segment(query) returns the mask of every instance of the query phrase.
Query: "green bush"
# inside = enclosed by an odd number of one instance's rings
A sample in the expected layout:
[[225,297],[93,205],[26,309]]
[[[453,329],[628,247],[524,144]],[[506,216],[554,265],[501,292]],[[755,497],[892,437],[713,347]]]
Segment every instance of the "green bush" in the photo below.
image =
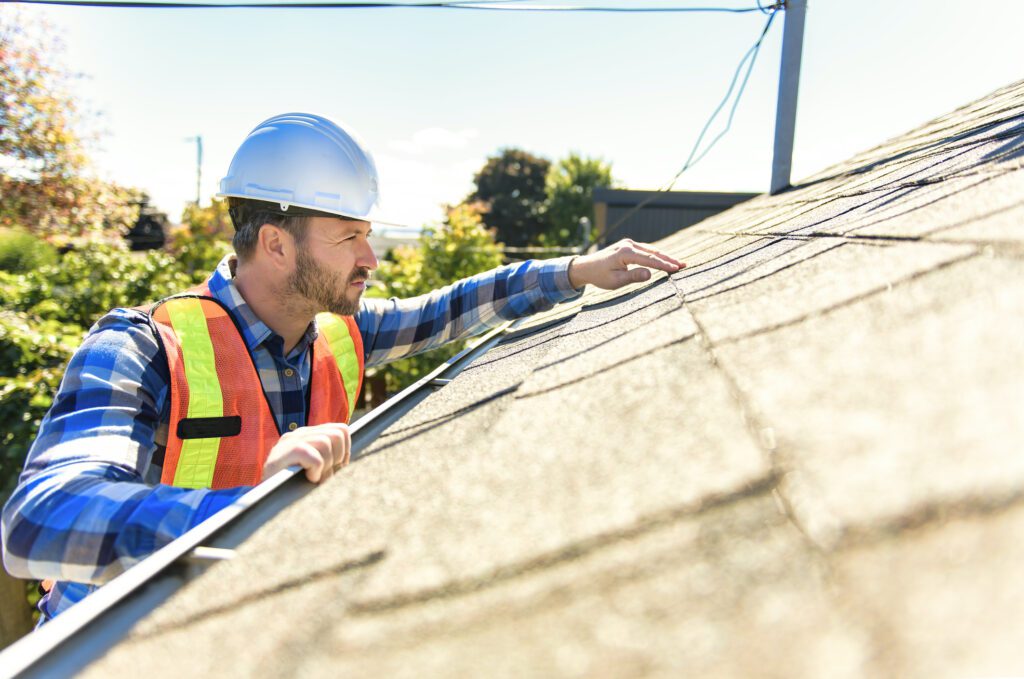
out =
[[94,242],[87,242],[61,256],[58,261],[23,274],[0,273],[0,466],[0,500],[11,491],[43,417],[50,407],[67,363],[84,336],[86,329],[111,308],[136,306],[159,299],[189,287],[193,280],[170,254],[162,252],[132,253],[124,245]]
[[83,338],[84,332],[81,325],[41,319],[25,313],[0,309],[0,377],[24,377],[39,368],[61,366],[66,362]]
[[31,287],[25,275],[15,274],[0,270],[0,309],[14,310],[23,308],[23,300]]
[[179,267],[189,274],[196,285],[206,279],[214,270],[224,256],[233,251],[231,240],[234,230],[229,217],[227,201],[214,199],[208,207],[201,207],[191,204],[184,209],[181,220],[183,226],[172,234],[170,249]]
[[57,250],[53,246],[25,231],[17,229],[0,229],[0,271],[16,273],[24,273],[40,267],[56,263],[58,256]]
[[191,285],[199,284],[207,279],[211,275],[225,255],[234,251],[229,241],[217,240],[201,237],[194,238],[175,238],[172,252],[177,266],[190,277]]
[[180,291],[192,285],[192,277],[180,270],[172,255],[159,251],[132,253],[123,245],[93,243],[65,253],[57,264],[43,267],[25,274],[22,281],[12,282],[18,290],[18,299],[12,300],[8,308],[32,313],[40,318],[74,323],[88,327],[111,308],[136,306]]
[[6,499],[15,486],[28,452],[35,438],[42,419],[50,408],[64,372],[64,365],[59,367],[41,368],[23,376],[0,377],[0,451],[0,499]]
[[25,313],[2,310],[0,314],[0,498],[6,498],[15,485],[26,455],[43,417],[50,407],[67,362],[82,339],[85,330],[79,325],[41,319]]

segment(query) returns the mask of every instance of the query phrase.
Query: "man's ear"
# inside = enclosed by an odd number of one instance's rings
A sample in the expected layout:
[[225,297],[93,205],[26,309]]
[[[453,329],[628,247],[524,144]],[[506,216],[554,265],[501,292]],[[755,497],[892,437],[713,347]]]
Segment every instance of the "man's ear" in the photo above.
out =
[[266,223],[260,227],[257,243],[257,248],[262,256],[266,258],[274,268],[279,268],[285,270],[290,270],[294,251],[294,242],[290,234],[280,227],[270,223]]

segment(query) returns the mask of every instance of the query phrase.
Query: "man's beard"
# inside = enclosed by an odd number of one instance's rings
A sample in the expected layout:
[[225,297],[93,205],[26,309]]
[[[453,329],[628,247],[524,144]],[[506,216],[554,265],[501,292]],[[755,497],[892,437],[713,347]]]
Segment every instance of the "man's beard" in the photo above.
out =
[[367,280],[370,274],[370,269],[363,267],[354,267],[343,284],[342,274],[330,270],[320,265],[308,251],[304,244],[297,247],[295,271],[289,276],[287,294],[301,298],[309,305],[313,314],[326,311],[345,316],[354,315],[360,308],[359,296],[353,301],[346,295],[351,283],[356,280]]

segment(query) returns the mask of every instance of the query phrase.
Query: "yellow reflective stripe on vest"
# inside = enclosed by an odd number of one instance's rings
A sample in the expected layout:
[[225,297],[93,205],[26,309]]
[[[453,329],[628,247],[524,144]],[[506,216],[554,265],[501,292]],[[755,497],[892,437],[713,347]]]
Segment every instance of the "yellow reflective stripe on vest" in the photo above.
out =
[[350,419],[354,411],[359,385],[359,359],[356,352],[354,341],[350,335],[348,325],[338,316],[328,313],[321,313],[316,316],[318,330],[323,334],[338,365],[346,392]]
[[[169,300],[164,305],[180,345],[188,390],[188,418],[223,417],[223,397],[219,378],[217,374],[215,353],[200,299],[183,298]],[[221,438],[216,438],[183,439],[173,485],[185,488],[209,488],[212,484]]]

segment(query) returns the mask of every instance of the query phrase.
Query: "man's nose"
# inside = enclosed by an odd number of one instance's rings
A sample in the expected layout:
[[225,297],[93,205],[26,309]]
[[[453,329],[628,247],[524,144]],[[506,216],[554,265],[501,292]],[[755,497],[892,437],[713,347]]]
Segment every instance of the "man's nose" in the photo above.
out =
[[373,270],[378,267],[378,260],[368,239],[362,241],[362,248],[358,255],[356,263],[358,266],[367,268]]

